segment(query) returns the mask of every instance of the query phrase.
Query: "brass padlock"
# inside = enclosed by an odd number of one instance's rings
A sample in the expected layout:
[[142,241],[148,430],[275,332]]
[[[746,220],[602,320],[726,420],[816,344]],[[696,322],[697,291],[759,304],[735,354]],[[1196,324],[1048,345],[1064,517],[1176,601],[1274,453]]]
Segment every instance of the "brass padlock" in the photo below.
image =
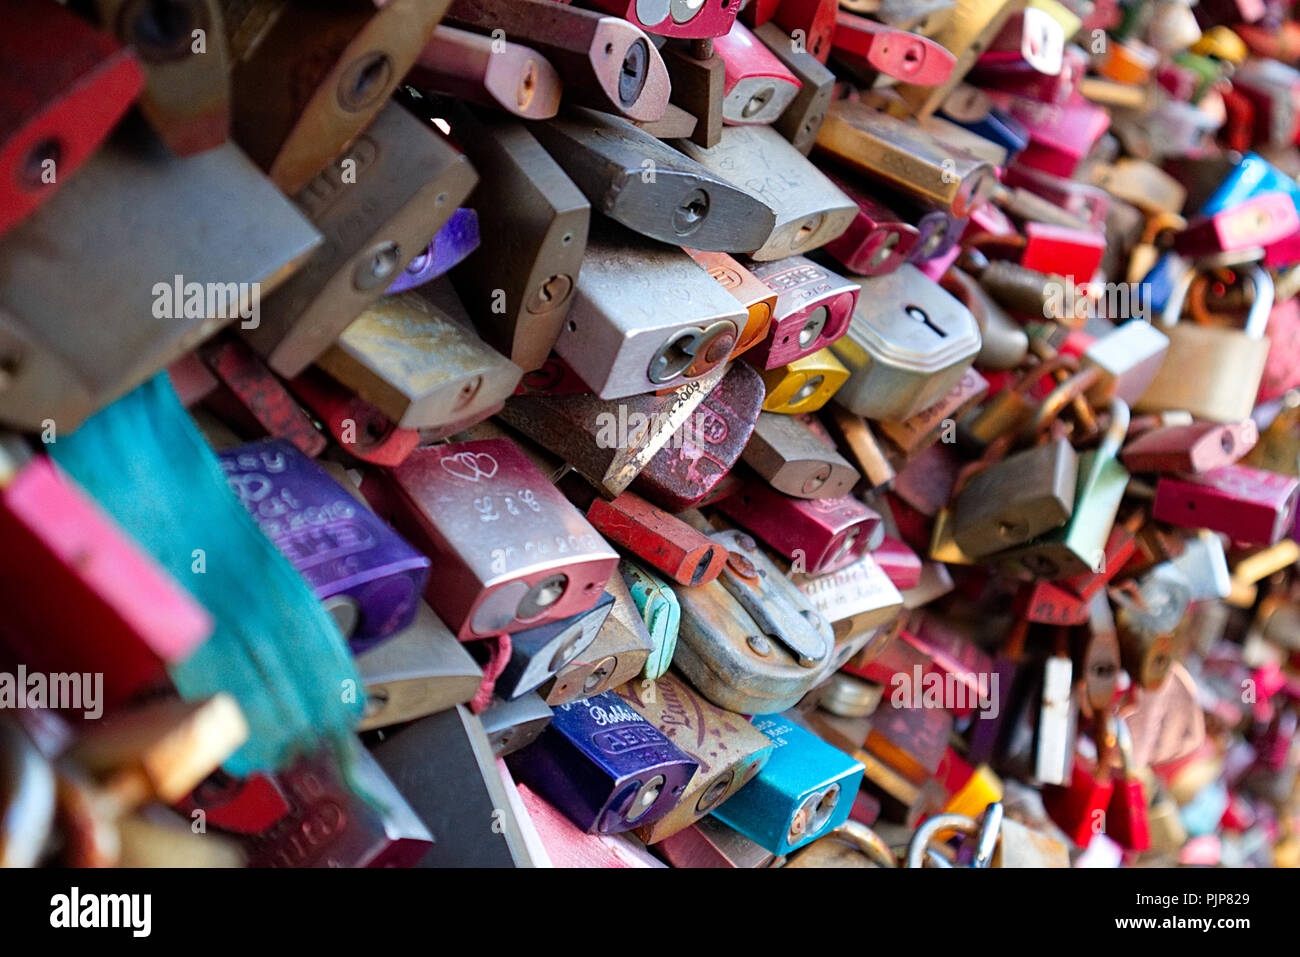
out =
[[1244,330],[1177,322],[1196,271],[1189,268],[1179,279],[1160,318],[1170,342],[1164,362],[1134,408],[1145,413],[1184,408],[1197,418],[1218,422],[1240,421],[1250,416],[1268,357],[1270,343],[1264,332],[1274,301],[1274,283],[1268,271],[1254,264],[1242,268],[1242,276],[1250,281],[1255,293]]

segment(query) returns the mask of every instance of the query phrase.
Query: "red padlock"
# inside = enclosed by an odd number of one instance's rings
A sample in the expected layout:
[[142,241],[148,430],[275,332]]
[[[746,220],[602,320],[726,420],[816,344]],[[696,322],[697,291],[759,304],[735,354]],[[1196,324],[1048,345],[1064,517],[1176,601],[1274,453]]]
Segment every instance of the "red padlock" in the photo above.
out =
[[1095,274],[1106,251],[1106,240],[1104,234],[1037,222],[1027,222],[1025,226],[1026,243],[1021,256],[1021,265],[1039,272],[1071,277],[1077,282],[1089,282]]
[[883,534],[880,515],[852,496],[829,499],[801,499],[783,495],[761,481],[753,480],[742,487],[738,494],[717,503],[717,509],[743,526],[798,566],[795,570],[812,574],[821,574],[838,570],[861,558]]
[[318,417],[338,443],[350,454],[363,461],[382,466],[394,467],[401,464],[420,442],[419,431],[399,428],[374,406],[355,395],[317,368],[310,367],[288,383],[290,389]]
[[[896,212],[861,189],[858,185],[827,171],[828,177],[858,205],[858,212],[847,230],[824,247],[825,251],[843,265],[850,273],[866,276],[884,275],[895,270],[909,258],[920,238],[917,227],[902,220]],[[990,204],[985,204],[983,209],[996,209]]]
[[775,10],[772,18],[777,25],[797,42],[802,42],[803,48],[814,57],[824,64],[830,54],[838,7],[838,0],[782,0]]
[[900,540],[886,535],[879,547],[872,552],[872,556],[894,586],[901,591],[917,587],[921,582],[922,561],[919,555]]
[[1132,738],[1122,717],[1115,716],[1117,747],[1120,757],[1120,764],[1106,816],[1106,834],[1127,850],[1140,853],[1150,848],[1150,836],[1147,801],[1143,785],[1134,765]]
[[648,33],[669,37],[695,39],[707,39],[726,35],[734,23],[740,6],[739,0],[591,0],[592,5],[626,20]]
[[66,183],[92,154],[139,95],[144,85],[144,72],[132,51],[58,4],[42,0],[11,0],[4,9],[4,30],[0,32],[0,235],[18,223]]
[[1253,448],[1258,440],[1258,430],[1252,418],[1240,422],[1223,424],[1204,422],[1150,429],[1128,442],[1119,455],[1123,464],[1132,472],[1202,473],[1235,463]]
[[604,537],[682,585],[689,586],[703,585],[717,578],[726,562],[726,550],[689,525],[631,492],[624,492],[610,501],[597,497],[588,508],[587,518]]
[[724,125],[761,125],[773,123],[794,99],[802,85],[799,79],[741,23],[735,23],[728,34],[716,38],[713,51],[724,62],[724,82],[722,112]]
[[1271,192],[1252,197],[1231,207],[1208,216],[1195,217],[1174,238],[1174,250],[1187,258],[1196,258],[1274,244],[1300,231],[1300,217],[1290,196],[1280,192]]
[[777,294],[776,308],[765,340],[746,353],[745,358],[764,369],[775,369],[823,349],[843,336],[848,330],[860,291],[859,285],[801,256],[794,256],[783,259],[753,264],[750,270]]
[[836,56],[907,83],[922,86],[938,86],[948,81],[956,61],[955,56],[939,43],[921,35],[893,28],[844,10],[837,10],[831,48]]
[[[1043,788],[1043,804],[1052,819],[1077,846],[1086,848],[1094,836],[1105,831],[1107,814],[1115,789],[1115,781],[1107,761],[1102,757],[1095,766],[1076,756],[1069,786],[1048,785]],[[1099,744],[1099,749],[1104,755],[1109,746]]]
[[1178,478],[1162,477],[1157,485],[1152,514],[1155,519],[1184,527],[1201,527],[1224,533],[1238,543],[1273,545],[1289,531],[1294,521],[1297,496],[1300,492],[1300,478],[1240,465],[1228,465],[1197,475],[1188,475]]

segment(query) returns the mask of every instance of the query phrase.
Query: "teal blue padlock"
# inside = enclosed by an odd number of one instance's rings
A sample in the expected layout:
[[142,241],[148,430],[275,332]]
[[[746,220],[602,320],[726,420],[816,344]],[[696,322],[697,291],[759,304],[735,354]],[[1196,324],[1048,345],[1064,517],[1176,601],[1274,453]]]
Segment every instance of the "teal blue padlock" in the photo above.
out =
[[653,680],[662,676],[669,668],[676,648],[681,616],[681,610],[678,598],[668,583],[635,563],[625,560],[620,563],[620,571],[654,643],[654,648],[646,662],[643,677]]

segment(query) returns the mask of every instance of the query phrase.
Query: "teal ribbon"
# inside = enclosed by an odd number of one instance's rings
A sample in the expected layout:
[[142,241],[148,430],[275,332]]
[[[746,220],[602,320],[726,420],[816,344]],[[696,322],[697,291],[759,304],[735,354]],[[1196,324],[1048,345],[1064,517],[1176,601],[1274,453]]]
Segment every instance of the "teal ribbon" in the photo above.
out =
[[224,765],[232,775],[282,768],[297,755],[325,748],[340,757],[347,768],[364,699],[363,687],[341,632],[301,577],[261,531],[228,486],[220,465],[162,373],[95,415],[73,433],[47,446],[51,456],[105,508],[216,620],[215,632],[189,659],[168,668],[181,697],[194,701],[224,690],[237,700],[250,726],[250,740]]

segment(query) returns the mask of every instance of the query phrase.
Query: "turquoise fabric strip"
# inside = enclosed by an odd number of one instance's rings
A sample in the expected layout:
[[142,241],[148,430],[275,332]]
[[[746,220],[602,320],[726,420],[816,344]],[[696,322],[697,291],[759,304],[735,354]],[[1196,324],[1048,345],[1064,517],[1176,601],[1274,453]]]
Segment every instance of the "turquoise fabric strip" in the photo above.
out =
[[168,669],[182,697],[193,701],[223,690],[237,699],[250,726],[250,739],[224,767],[232,774],[281,768],[296,755],[325,748],[342,757],[350,753],[365,694],[350,654],[337,626],[298,574],[261,531],[229,488],[219,464],[162,373],[47,447],[54,460],[71,475],[212,614],[217,623],[213,636],[188,659]]

